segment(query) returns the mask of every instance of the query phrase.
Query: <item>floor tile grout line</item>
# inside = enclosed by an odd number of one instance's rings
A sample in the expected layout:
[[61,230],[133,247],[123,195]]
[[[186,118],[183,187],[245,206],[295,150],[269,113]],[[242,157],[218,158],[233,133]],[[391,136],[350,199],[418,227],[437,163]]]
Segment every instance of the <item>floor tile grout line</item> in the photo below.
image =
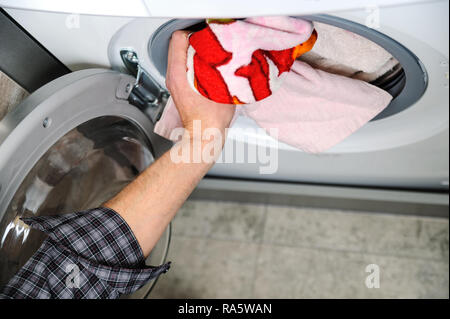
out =
[[406,219],[419,219],[424,220],[428,222],[436,222],[440,223],[443,222],[447,224],[450,224],[450,219],[446,217],[436,217],[417,215],[412,214],[410,215],[403,214],[389,213],[381,211],[374,211],[352,210],[332,208],[325,207],[305,206],[285,205],[281,205],[262,203],[256,203],[248,202],[248,203],[236,201],[227,200],[199,199],[190,199],[187,201],[194,202],[192,201],[201,202],[218,202],[219,204],[228,203],[247,205],[256,205],[254,206],[263,205],[275,208],[291,208],[295,210],[318,210],[325,211],[331,213],[337,213],[342,214],[372,216],[372,217]]
[[[256,267],[259,257],[259,255],[264,237],[264,232],[266,225],[268,208],[266,204],[257,204],[259,205],[251,204],[254,206],[262,206],[262,232],[258,239],[254,240],[245,240],[247,239],[239,240],[219,239],[212,237],[214,235],[211,233],[205,233],[205,235],[197,236],[193,236],[173,235],[176,237],[195,239],[210,240],[216,240],[220,241],[237,243],[257,245],[256,250],[257,250],[255,258],[255,263],[253,267],[251,286],[251,290],[250,292],[252,297],[254,294],[254,287],[256,276]],[[258,211],[258,215],[261,214]]]
[[[215,239],[212,232],[208,232],[203,235],[195,236],[185,236],[183,237],[194,238],[198,238]],[[263,207],[263,211],[262,215],[263,215],[264,224],[265,224],[266,212],[266,205],[264,204],[253,204],[251,203],[247,205],[257,206],[261,206]],[[235,242],[240,241],[244,243],[250,243],[246,240],[231,240]],[[216,203],[216,201],[209,201],[212,203]],[[177,215],[181,216],[181,214],[177,213]],[[255,242],[251,242],[257,244],[256,240]],[[231,202],[232,204],[236,202]],[[259,211],[258,214],[260,214]],[[224,202],[227,203],[229,202]],[[180,210],[182,209],[181,207]],[[175,229],[174,232],[175,234]]]
[[377,252],[365,252],[356,250],[336,249],[325,247],[316,246],[294,245],[274,243],[264,242],[257,242],[245,240],[237,239],[231,239],[208,237],[204,236],[186,235],[172,235],[176,237],[181,237],[195,239],[207,239],[237,243],[243,243],[264,246],[282,247],[291,248],[297,248],[311,250],[316,250],[333,252],[342,253],[348,253],[364,255],[372,255],[379,256],[400,258],[413,260],[430,261],[436,262],[449,263],[449,259],[425,258],[427,257],[410,256],[390,254],[385,254]]
[[262,230],[261,236],[257,247],[257,252],[255,258],[255,263],[253,269],[253,276],[251,286],[252,284],[251,291],[251,298],[255,298],[255,288],[258,269],[259,259],[263,245],[264,240],[264,236],[267,223],[267,219],[268,209],[267,204],[265,204],[264,207]]

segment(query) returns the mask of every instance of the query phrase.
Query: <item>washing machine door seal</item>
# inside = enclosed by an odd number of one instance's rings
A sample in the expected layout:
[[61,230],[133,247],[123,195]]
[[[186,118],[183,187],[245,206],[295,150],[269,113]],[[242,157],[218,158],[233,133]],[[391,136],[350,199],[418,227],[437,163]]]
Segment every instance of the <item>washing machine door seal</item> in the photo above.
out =
[[[116,192],[149,165],[162,150],[154,149],[159,145],[157,136],[153,134],[153,122],[139,108],[129,103],[128,98],[135,84],[135,78],[115,71],[99,69],[91,69],[71,73],[49,83],[38,90],[17,106],[0,121],[0,256],[2,249],[16,250],[16,255],[27,255],[27,260],[32,250],[24,251],[30,229],[18,219],[25,213],[29,216],[42,213],[43,202],[50,198],[28,200],[29,191],[36,188],[41,194],[43,189],[52,189],[54,184],[61,189],[52,195],[68,201],[80,185],[86,185],[86,178],[95,167],[98,176],[104,173],[103,167],[109,167],[109,174],[118,180]],[[146,262],[154,264],[162,264],[166,257],[170,236],[170,226]],[[107,176],[99,182],[88,180],[87,184],[97,183],[96,189],[105,197],[112,191],[101,192]],[[145,296],[153,285],[153,281],[136,293],[139,298]],[[20,262],[11,259],[9,265],[0,265],[4,269],[21,267]],[[35,167],[40,167],[40,172],[52,172],[43,178]],[[76,176],[66,177],[80,165],[84,167],[76,170]],[[47,207],[44,213],[66,213],[70,211],[52,212]],[[61,186],[63,179],[69,180],[69,186]],[[65,205],[53,205],[49,204],[53,208]],[[91,158],[84,160],[88,153]],[[56,162],[61,166],[55,169]],[[118,169],[120,174],[113,174]],[[2,257],[2,264],[7,259]],[[0,276],[5,275],[2,269]]]

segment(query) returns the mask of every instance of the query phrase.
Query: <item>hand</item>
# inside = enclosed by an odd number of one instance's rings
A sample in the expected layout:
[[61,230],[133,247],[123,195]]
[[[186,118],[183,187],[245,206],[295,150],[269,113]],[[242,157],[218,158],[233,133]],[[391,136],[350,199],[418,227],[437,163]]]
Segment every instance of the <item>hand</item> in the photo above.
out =
[[[203,146],[209,152],[208,144],[198,143],[197,139],[193,134],[193,120],[200,120],[203,130],[207,128],[218,128],[222,134],[222,141],[214,139],[214,143],[224,142],[225,134],[225,128],[229,126],[235,111],[235,105],[219,104],[209,100],[192,90],[188,82],[186,72],[186,59],[188,44],[187,32],[177,31],[172,36],[169,49],[168,68],[166,83],[181,117],[184,127],[190,134],[190,139],[182,139],[182,143],[177,143],[144,171],[139,176],[136,180],[129,184],[117,195],[103,205],[118,212],[130,227],[138,241],[145,257],[149,254],[173,217],[197,184],[213,164],[214,160],[218,154],[214,154],[208,159],[204,158]],[[201,150],[201,161],[185,161],[175,162],[172,158],[172,151],[182,149],[187,144],[190,148],[189,157],[195,158],[195,152]]]
[[193,120],[201,120],[202,130],[209,128],[217,128],[223,133],[230,124],[235,111],[235,105],[222,104],[217,103],[206,98],[192,89],[188,82],[186,73],[187,51],[189,45],[188,38],[188,32],[184,31],[175,31],[172,35],[169,47],[168,58],[168,66],[166,78],[166,85],[169,90],[180,115],[184,127],[192,136],[193,126]]

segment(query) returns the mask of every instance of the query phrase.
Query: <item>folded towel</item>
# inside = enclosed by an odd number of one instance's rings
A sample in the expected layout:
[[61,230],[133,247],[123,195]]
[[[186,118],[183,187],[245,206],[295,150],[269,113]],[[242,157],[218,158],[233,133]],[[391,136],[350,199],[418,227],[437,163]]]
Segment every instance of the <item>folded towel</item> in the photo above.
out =
[[[254,18],[228,23],[210,23],[208,33],[203,35],[203,39],[208,38],[203,46],[196,42],[195,33],[190,36],[190,47],[188,51],[188,78],[194,90],[211,99],[221,103],[238,104],[247,103],[238,107],[234,119],[241,114],[252,118],[271,135],[271,128],[278,129],[277,138],[281,141],[308,152],[322,152],[339,142],[362,126],[384,109],[392,98],[387,92],[365,82],[314,69],[304,62],[294,61],[293,57],[297,57],[295,50],[303,53],[311,47],[320,35],[309,29],[310,23],[302,20],[284,17]],[[155,125],[155,133],[168,138],[174,128],[183,126],[172,99],[169,99],[161,118]],[[198,73],[195,64],[202,59],[199,63],[206,74]],[[209,82],[217,81],[214,85],[206,87]],[[265,61],[269,67],[269,71],[263,67]],[[210,53],[204,55],[200,54],[203,50]],[[298,46],[299,40],[305,48]],[[292,30],[303,30],[296,33]],[[258,42],[256,47],[253,41]]]

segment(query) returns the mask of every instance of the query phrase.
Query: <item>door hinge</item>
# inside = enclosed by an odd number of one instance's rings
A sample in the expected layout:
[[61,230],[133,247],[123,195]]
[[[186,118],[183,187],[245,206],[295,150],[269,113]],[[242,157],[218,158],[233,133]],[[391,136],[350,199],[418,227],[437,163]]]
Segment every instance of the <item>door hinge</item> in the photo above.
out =
[[136,77],[136,81],[132,87],[127,89],[131,91],[128,98],[129,103],[137,107],[147,115],[154,125],[159,120],[169,97],[170,96],[167,90],[160,85],[150,74],[141,67],[137,54],[133,50],[125,49],[120,51],[121,58],[125,66],[130,73]]

